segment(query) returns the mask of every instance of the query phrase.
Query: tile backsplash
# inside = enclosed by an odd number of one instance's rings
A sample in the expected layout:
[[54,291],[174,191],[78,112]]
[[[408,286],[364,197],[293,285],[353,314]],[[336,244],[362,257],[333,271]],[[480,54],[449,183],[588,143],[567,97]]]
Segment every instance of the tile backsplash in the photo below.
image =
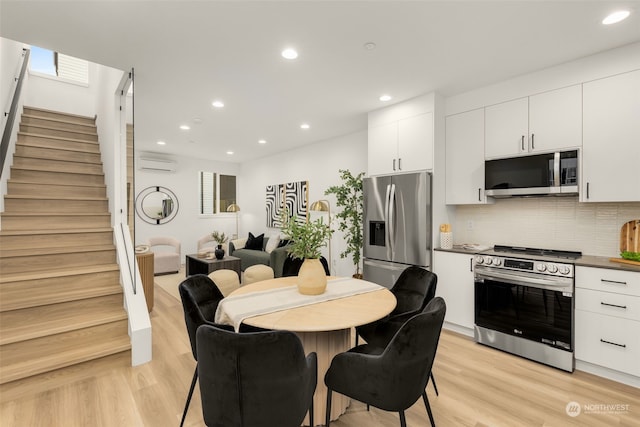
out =
[[493,205],[473,205],[457,206],[453,230],[454,244],[473,243],[488,245],[501,244],[553,249],[581,251],[586,255],[613,257],[619,256],[620,229],[623,224],[633,219],[640,219],[640,202],[624,203],[579,203],[576,197],[542,197],[540,198],[515,198],[497,200]]

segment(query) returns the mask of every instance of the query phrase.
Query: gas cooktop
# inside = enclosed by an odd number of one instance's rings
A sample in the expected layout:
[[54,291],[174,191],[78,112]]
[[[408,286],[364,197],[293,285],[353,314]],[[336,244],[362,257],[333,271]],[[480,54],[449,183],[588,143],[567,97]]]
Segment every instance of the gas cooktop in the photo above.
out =
[[582,257],[582,252],[576,251],[557,250],[551,249],[532,248],[501,245],[495,245],[492,252],[498,255],[509,255],[513,256],[520,255],[528,255],[538,257],[561,259],[576,259]]

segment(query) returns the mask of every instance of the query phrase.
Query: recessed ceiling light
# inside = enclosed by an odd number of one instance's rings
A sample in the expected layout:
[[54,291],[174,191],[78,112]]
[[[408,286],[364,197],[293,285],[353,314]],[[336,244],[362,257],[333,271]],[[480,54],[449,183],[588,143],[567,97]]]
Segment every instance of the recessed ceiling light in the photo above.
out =
[[303,129],[309,129],[310,127],[310,125],[306,123],[304,123],[300,125],[300,128]]
[[166,142],[164,141],[157,141],[157,145],[166,145]]
[[380,101],[385,102],[389,101],[393,98],[389,95],[386,94],[382,95],[379,98]]
[[226,154],[228,155],[232,155],[235,153],[232,151],[227,151]]
[[258,140],[258,143],[261,144],[266,144],[267,142],[266,140],[262,139]]
[[610,14],[606,17],[603,19],[602,24],[607,25],[614,24],[619,22],[627,18],[630,14],[631,13],[627,10],[620,10],[622,11],[617,11]]
[[180,129],[183,130],[190,130],[190,126],[186,125],[180,125]]
[[286,59],[295,59],[298,57],[298,53],[295,49],[291,48],[285,48],[281,53],[282,57],[283,57]]
[[224,107],[224,103],[222,101],[218,100],[212,102],[212,106],[216,108],[222,108]]
[[376,48],[376,44],[372,42],[368,42],[363,45],[363,47],[367,50],[374,50]]

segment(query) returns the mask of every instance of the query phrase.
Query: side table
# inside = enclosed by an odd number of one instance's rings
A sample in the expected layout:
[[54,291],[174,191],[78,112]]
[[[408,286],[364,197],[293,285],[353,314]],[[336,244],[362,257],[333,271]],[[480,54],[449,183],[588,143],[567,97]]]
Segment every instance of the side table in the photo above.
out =
[[150,313],[152,311],[154,304],[154,254],[151,250],[147,252],[135,254],[141,278],[147,306]]

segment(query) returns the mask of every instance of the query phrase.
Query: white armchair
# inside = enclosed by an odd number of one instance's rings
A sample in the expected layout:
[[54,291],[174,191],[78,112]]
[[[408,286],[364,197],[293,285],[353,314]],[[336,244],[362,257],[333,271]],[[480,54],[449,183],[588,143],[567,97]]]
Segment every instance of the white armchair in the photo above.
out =
[[177,239],[170,237],[152,237],[148,239],[148,244],[150,248],[154,253],[154,275],[171,273],[175,273],[179,272],[181,264],[181,243]]

